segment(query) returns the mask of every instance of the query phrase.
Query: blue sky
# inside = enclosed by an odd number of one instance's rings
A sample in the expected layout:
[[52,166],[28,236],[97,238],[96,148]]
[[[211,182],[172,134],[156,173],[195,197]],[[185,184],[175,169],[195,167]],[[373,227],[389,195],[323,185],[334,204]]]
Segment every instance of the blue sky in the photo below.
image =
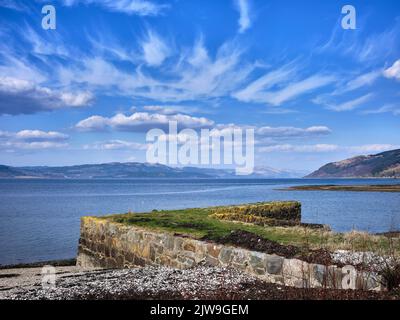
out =
[[[256,167],[268,166],[279,168],[310,171],[326,163],[361,154],[372,154],[400,147],[400,1],[341,1],[223,0],[219,1],[191,0],[94,0],[18,1],[0,0],[0,163],[10,165],[66,165],[86,163],[145,161],[145,134],[149,129],[161,127],[167,120],[179,120],[181,127],[198,129],[205,127],[253,127],[256,131]],[[352,4],[357,9],[357,30],[346,30],[341,27],[342,6]],[[50,3],[57,9],[57,30],[42,30],[42,7]]]

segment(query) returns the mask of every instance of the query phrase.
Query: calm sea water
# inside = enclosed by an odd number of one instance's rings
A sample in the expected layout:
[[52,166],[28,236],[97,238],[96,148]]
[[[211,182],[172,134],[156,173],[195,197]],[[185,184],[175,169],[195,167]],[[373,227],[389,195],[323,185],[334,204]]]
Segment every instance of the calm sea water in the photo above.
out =
[[302,214],[304,222],[329,224],[335,231],[347,231],[354,229],[376,232],[384,232],[394,228],[400,229],[400,193],[333,192],[329,191],[282,191],[276,190],[288,186],[310,184],[391,184],[400,183],[398,180],[307,180],[301,179],[275,180],[205,180],[201,179],[191,180],[36,180],[0,180],[0,264],[10,264],[71,258],[76,255],[79,233],[80,217],[84,215],[100,215],[126,212],[130,210],[136,212],[146,212],[155,209],[174,209],[246,203],[275,200],[299,200],[303,206]]

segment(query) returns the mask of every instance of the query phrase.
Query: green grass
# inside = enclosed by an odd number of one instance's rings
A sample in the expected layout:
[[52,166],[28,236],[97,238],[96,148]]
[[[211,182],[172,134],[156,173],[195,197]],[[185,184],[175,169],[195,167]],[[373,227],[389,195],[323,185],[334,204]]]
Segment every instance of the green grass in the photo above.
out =
[[154,211],[150,213],[131,213],[107,216],[100,218],[127,225],[133,225],[157,231],[175,233],[189,236],[196,239],[201,239],[204,237],[213,240],[226,236],[235,230],[242,230],[254,233],[263,238],[275,241],[281,244],[298,246],[304,248],[318,249],[322,247],[331,250],[342,249],[346,250],[367,251],[373,251],[382,254],[400,254],[399,238],[392,241],[386,237],[359,232],[345,233],[336,233],[325,230],[316,230],[298,226],[292,227],[283,227],[261,226],[237,222],[232,222],[217,219],[211,215],[216,208],[197,208],[193,209],[162,211]]

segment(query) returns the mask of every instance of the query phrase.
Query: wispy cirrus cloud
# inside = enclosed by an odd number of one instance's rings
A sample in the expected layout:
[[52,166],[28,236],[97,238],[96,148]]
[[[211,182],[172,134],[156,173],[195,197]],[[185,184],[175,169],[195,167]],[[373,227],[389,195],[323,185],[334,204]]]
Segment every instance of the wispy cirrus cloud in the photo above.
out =
[[1,7],[18,11],[23,11],[27,10],[28,7],[22,1],[18,0],[0,0],[0,7]]
[[400,114],[400,105],[388,104],[376,109],[371,109],[363,111],[362,114],[367,115],[375,115],[379,114],[390,113],[394,115],[395,116],[399,116]]
[[328,41],[316,48],[315,52],[322,53],[333,53],[344,56],[349,56],[362,63],[365,65],[373,64],[379,61],[383,61],[392,54],[396,53],[399,48],[399,40],[400,20],[397,19],[394,25],[381,32],[370,32],[366,35],[363,31],[368,28],[364,28],[355,32],[344,32],[341,27],[340,20],[335,23],[335,26]]
[[369,101],[374,97],[374,93],[368,93],[368,94],[340,103],[336,103],[329,101],[329,98],[320,96],[312,100],[316,104],[322,105],[327,109],[332,111],[341,112],[351,111],[361,106]]
[[279,106],[283,103],[287,101],[291,100],[301,95],[309,92],[316,89],[327,86],[329,84],[333,83],[337,79],[333,76],[329,76],[320,74],[318,75],[314,75],[302,80],[297,82],[291,83],[286,87],[280,90],[273,92],[268,93],[266,97],[266,102],[275,106]]
[[278,84],[287,83],[291,77],[295,77],[297,69],[291,65],[287,65],[275,70],[271,71],[260,77],[249,84],[245,87],[238,91],[233,94],[233,97],[241,101],[248,102],[267,102],[269,99],[269,94],[267,90],[272,88]]
[[[25,60],[18,54],[10,54],[8,59],[14,59],[13,64],[20,64],[18,68],[8,68],[14,70],[20,70],[17,74],[32,74],[31,78],[38,79],[37,73],[43,78],[41,82],[47,81],[59,87],[78,88],[89,92],[147,99],[163,103],[176,103],[232,97],[242,102],[266,103],[272,106],[277,106],[335,82],[335,76],[317,73],[308,77],[300,74],[294,63],[287,64],[250,82],[253,72],[260,67],[257,61],[248,62],[244,58],[245,49],[236,41],[229,41],[222,44],[212,55],[205,45],[203,36],[198,37],[191,47],[183,46],[171,49],[170,41],[153,30],[148,28],[145,37],[138,41],[138,47],[121,46],[115,41],[108,41],[106,37],[89,36],[88,40],[90,45],[87,52],[55,45],[62,42],[55,36],[55,42],[40,38],[33,30],[28,28],[30,35],[25,37],[30,43],[33,53],[42,59],[48,72],[35,72],[34,68],[28,72],[22,72],[31,66],[29,63],[21,65]],[[64,56],[69,58],[67,63],[58,60]],[[58,58],[53,60],[48,60],[50,56]]]
[[324,144],[304,145],[282,144],[267,146],[258,148],[259,152],[265,153],[278,152],[284,152],[307,153],[316,153],[339,152],[346,152],[350,154],[361,154],[382,152],[392,150],[400,147],[400,146],[396,145],[388,144],[372,144],[356,146],[342,146],[334,144]]
[[[214,58],[210,57],[201,40],[197,40],[192,50],[179,52],[172,57],[170,63],[164,64],[162,69],[158,69],[159,74],[156,78],[149,69],[142,65],[135,66],[133,72],[128,72],[118,67],[111,61],[101,56],[84,56],[70,66],[58,65],[55,70],[61,85],[83,85],[92,90],[109,91],[116,94],[139,98],[144,98],[162,102],[173,102],[192,101],[200,99],[206,100],[225,96],[240,86],[254,69],[252,63],[245,63],[241,60],[242,52],[235,44],[228,42],[220,46]],[[144,61],[151,67],[160,64],[165,60],[167,54],[161,54],[149,49],[144,56]]]
[[65,43],[61,35],[55,29],[50,33],[42,33],[40,34],[36,31],[35,31],[30,25],[26,24],[18,29],[17,26],[13,32],[19,32],[20,36],[25,42],[29,44],[30,48],[30,53],[40,58],[41,59],[45,59],[50,56],[55,57],[61,57],[67,59],[71,58],[71,53],[68,47]]
[[147,105],[142,107],[143,110],[151,112],[156,112],[161,114],[170,115],[182,113],[180,114],[204,113],[208,113],[207,112],[196,107],[180,105]]
[[276,145],[266,146],[258,148],[258,151],[263,153],[276,152],[294,152],[305,153],[326,152],[330,152],[335,151],[338,149],[338,145],[326,144],[304,145],[282,144],[278,144]]
[[171,52],[169,47],[162,38],[158,36],[155,32],[150,30],[147,35],[145,40],[141,44],[142,49],[143,53],[143,58],[146,63],[150,66],[156,67],[161,65],[168,56],[170,56]]
[[146,150],[148,145],[140,143],[122,140],[109,140],[105,141],[97,142],[90,144],[84,145],[84,149],[91,150],[91,149],[96,150]]
[[150,16],[156,16],[160,14],[170,6],[166,4],[160,4],[154,1],[144,0],[61,0],[65,6],[70,6],[77,5],[81,3],[87,5],[97,5],[102,7],[107,10],[114,12],[119,12],[131,15]]
[[336,90],[331,94],[335,95],[339,95],[342,94],[362,88],[370,86],[374,84],[376,80],[380,78],[383,74],[383,70],[374,70],[369,72],[363,73],[359,75],[355,78],[348,81],[343,87]]
[[[318,74],[307,77],[297,81],[290,81],[290,79],[297,75],[295,68],[283,67],[283,68],[270,72],[252,82],[245,88],[233,94],[235,98],[241,101],[248,102],[266,103],[275,106],[279,106],[286,102],[319,88],[324,87],[336,81],[336,77],[331,75]],[[277,85],[284,86],[281,88],[271,89]]]
[[238,22],[239,28],[239,33],[243,33],[251,27],[250,11],[250,7],[249,0],[234,0],[235,4],[236,7],[239,13],[239,18]]

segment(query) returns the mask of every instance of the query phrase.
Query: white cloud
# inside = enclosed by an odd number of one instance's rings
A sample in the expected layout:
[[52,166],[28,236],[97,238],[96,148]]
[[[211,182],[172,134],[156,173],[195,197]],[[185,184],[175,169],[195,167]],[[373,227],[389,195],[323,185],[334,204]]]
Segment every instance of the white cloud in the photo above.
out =
[[399,148],[400,146],[388,144],[374,144],[355,146],[341,146],[334,144],[326,144],[304,145],[282,144],[267,146],[258,148],[258,151],[263,153],[276,152],[284,152],[307,153],[314,153],[337,152],[346,152],[350,154],[358,154],[377,153],[395,149]]
[[331,76],[318,75],[314,75],[298,82],[292,83],[285,88],[281,90],[273,92],[268,93],[266,97],[266,102],[276,106],[278,106],[287,101],[306,93],[311,91],[325,86],[335,81],[336,79],[335,77]]
[[152,31],[148,31],[147,39],[142,42],[143,57],[146,63],[150,66],[160,66],[169,55],[170,57],[170,50],[167,44],[156,34]]
[[382,77],[382,71],[380,70],[376,70],[363,74],[360,75],[354,79],[348,82],[347,83],[344,88],[343,88],[337,92],[335,92],[339,94],[355,90],[363,87],[372,85],[381,75]]
[[[207,99],[228,95],[239,87],[247,79],[249,75],[254,69],[253,65],[246,64],[241,60],[242,50],[238,48],[232,43],[224,43],[218,50],[215,59],[209,59],[205,53],[205,48],[197,49],[195,56],[192,55],[188,57],[180,56],[181,63],[172,71],[179,80],[173,82],[161,83],[161,85],[153,87],[152,94],[164,100],[177,101]],[[197,42],[196,46],[202,45]]]
[[110,141],[95,142],[97,143],[86,145],[85,144],[84,149],[106,150],[126,150],[124,149],[131,150],[146,150],[148,145],[140,143],[121,140],[108,140]]
[[66,58],[69,58],[70,53],[62,38],[59,33],[55,30],[50,33],[44,33],[40,35],[29,25],[25,25],[17,30],[21,37],[23,39],[30,44],[31,48],[30,53],[34,54],[38,56],[58,56]]
[[203,37],[200,37],[196,42],[193,48],[192,47],[191,53],[187,60],[189,64],[195,67],[200,67],[210,62],[208,52],[204,45],[204,41]]
[[367,39],[359,42],[355,49],[352,45],[348,50],[350,53],[354,48],[356,53],[357,52],[359,60],[362,62],[366,62],[387,57],[398,48],[399,30],[400,25],[397,18],[395,26],[390,29],[383,31],[385,32],[371,34]]
[[261,136],[285,138],[294,137],[317,136],[326,135],[332,133],[332,132],[328,127],[324,126],[314,126],[306,128],[286,127],[261,127],[256,130],[256,133]]
[[[333,104],[328,102],[323,102],[321,103],[325,104],[326,108],[333,111],[340,112],[351,111],[357,108],[361,105],[371,100],[371,99],[374,95],[371,93],[364,95],[355,99],[350,100],[339,104]],[[317,103],[319,102],[317,99],[313,101]]]
[[25,57],[18,56],[10,52],[9,53],[9,49],[5,44],[5,42],[0,43],[0,55],[1,59],[0,68],[0,77],[5,78],[14,78],[37,83],[41,83],[46,81],[47,77],[33,65],[26,61]]
[[[159,75],[154,78],[154,73],[146,69],[144,65],[136,67],[131,73],[118,68],[111,62],[100,56],[90,57],[83,57],[73,66],[67,66],[58,65],[55,71],[62,85],[83,85],[91,91],[97,90],[115,95],[116,94],[138,98],[150,99],[159,103],[173,103],[203,99],[212,99],[228,95],[242,84],[254,69],[253,65],[244,63],[241,59],[242,51],[231,43],[226,43],[219,48],[214,59],[210,58],[204,53],[206,50],[201,43],[201,41],[197,41],[191,53],[183,52],[166,63],[164,61],[163,68],[158,68]],[[162,59],[148,56],[147,63],[154,64],[161,63]]]
[[298,111],[293,109],[281,108],[277,108],[271,107],[273,108],[269,108],[263,111],[264,114],[275,115],[283,115],[287,114],[298,113]]
[[395,79],[400,80],[400,60],[397,60],[393,65],[384,71],[384,76],[388,78],[392,78]]
[[270,72],[250,83],[245,88],[238,91],[233,94],[233,97],[240,101],[247,102],[266,103],[275,106],[279,106],[286,102],[311,91],[328,85],[335,81],[337,77],[319,74],[297,81],[292,80],[297,74],[297,68],[289,64],[279,69]]
[[[135,88],[135,80],[140,80],[135,78],[134,73],[130,74],[120,70],[111,63],[100,57],[96,57],[92,58],[83,58],[80,65],[72,67],[58,66],[57,71],[59,80],[63,85],[84,84],[94,89],[108,89],[108,90],[117,88],[121,92],[129,92]],[[140,81],[139,83],[136,85],[140,85]]]
[[33,142],[54,141],[64,141],[68,139],[68,135],[67,135],[57,132],[52,131],[46,132],[39,130],[23,130],[18,132],[14,135],[14,136],[16,140],[28,142]]
[[400,148],[400,146],[396,145],[388,144],[371,144],[367,145],[349,147],[344,148],[351,152],[359,154],[368,153],[376,153],[398,149]]
[[389,104],[388,104],[376,109],[365,110],[362,114],[366,114],[367,115],[372,114],[376,114],[391,113],[396,116],[400,115],[400,106]]
[[85,106],[91,103],[91,102],[94,98],[92,93],[88,92],[78,92],[74,93],[68,92],[61,92],[60,95],[60,99],[66,106],[77,107]]
[[158,15],[169,6],[157,4],[151,1],[145,0],[63,0],[64,5],[68,6],[75,5],[79,3],[90,4],[97,4],[110,11],[125,13],[131,15],[150,16],[154,16]]
[[400,21],[397,18],[393,27],[387,29],[382,32],[370,33],[366,36],[364,32],[343,32],[343,31],[340,25],[340,20],[336,22],[329,40],[315,51],[320,53],[333,52],[341,55],[350,56],[362,63],[364,66],[372,62],[383,61],[399,49],[399,37]]
[[143,107],[143,110],[153,112],[157,112],[161,114],[170,115],[182,113],[185,114],[198,113],[202,113],[202,111],[197,108],[189,106],[177,105],[148,105]]
[[214,122],[206,118],[192,117],[187,115],[179,114],[169,115],[144,112],[136,112],[129,116],[119,113],[110,118],[95,116],[90,117],[79,122],[76,126],[77,130],[88,131],[97,131],[111,129],[122,131],[145,132],[154,128],[167,129],[170,121],[176,121],[179,128],[205,128],[213,126]]
[[239,33],[243,33],[250,28],[251,24],[250,15],[249,0],[235,0],[235,4],[239,13],[239,22],[238,20],[239,28]]
[[23,11],[28,9],[27,8],[25,4],[18,0],[0,0],[0,7],[2,7],[19,11]]
[[89,92],[65,92],[51,89],[47,87],[41,86],[33,82],[16,78],[0,76],[0,114],[29,114],[41,111],[49,111],[61,108],[72,107],[81,107],[89,105],[93,99],[93,95]]
[[4,144],[0,143],[0,148],[10,150],[20,149],[21,150],[36,150],[49,149],[60,148],[64,148],[68,146],[68,144],[66,143],[52,142],[44,141],[42,142],[8,142],[4,143]]
[[241,101],[248,102],[268,102],[270,95],[266,90],[271,88],[278,84],[286,82],[295,75],[296,68],[285,66],[281,68],[270,72],[261,77],[249,84],[244,88],[240,90],[233,94],[233,97]]
[[280,145],[275,145],[262,147],[258,148],[259,152],[296,152],[303,153],[326,152],[330,152],[338,150],[339,147],[337,145],[329,144],[324,144],[306,145],[302,145],[282,144],[278,144]]
[[66,147],[68,145],[66,142],[69,138],[69,136],[58,132],[51,131],[47,132],[39,130],[24,130],[17,132],[8,132],[0,131],[0,149],[13,150],[24,150],[45,149]]

